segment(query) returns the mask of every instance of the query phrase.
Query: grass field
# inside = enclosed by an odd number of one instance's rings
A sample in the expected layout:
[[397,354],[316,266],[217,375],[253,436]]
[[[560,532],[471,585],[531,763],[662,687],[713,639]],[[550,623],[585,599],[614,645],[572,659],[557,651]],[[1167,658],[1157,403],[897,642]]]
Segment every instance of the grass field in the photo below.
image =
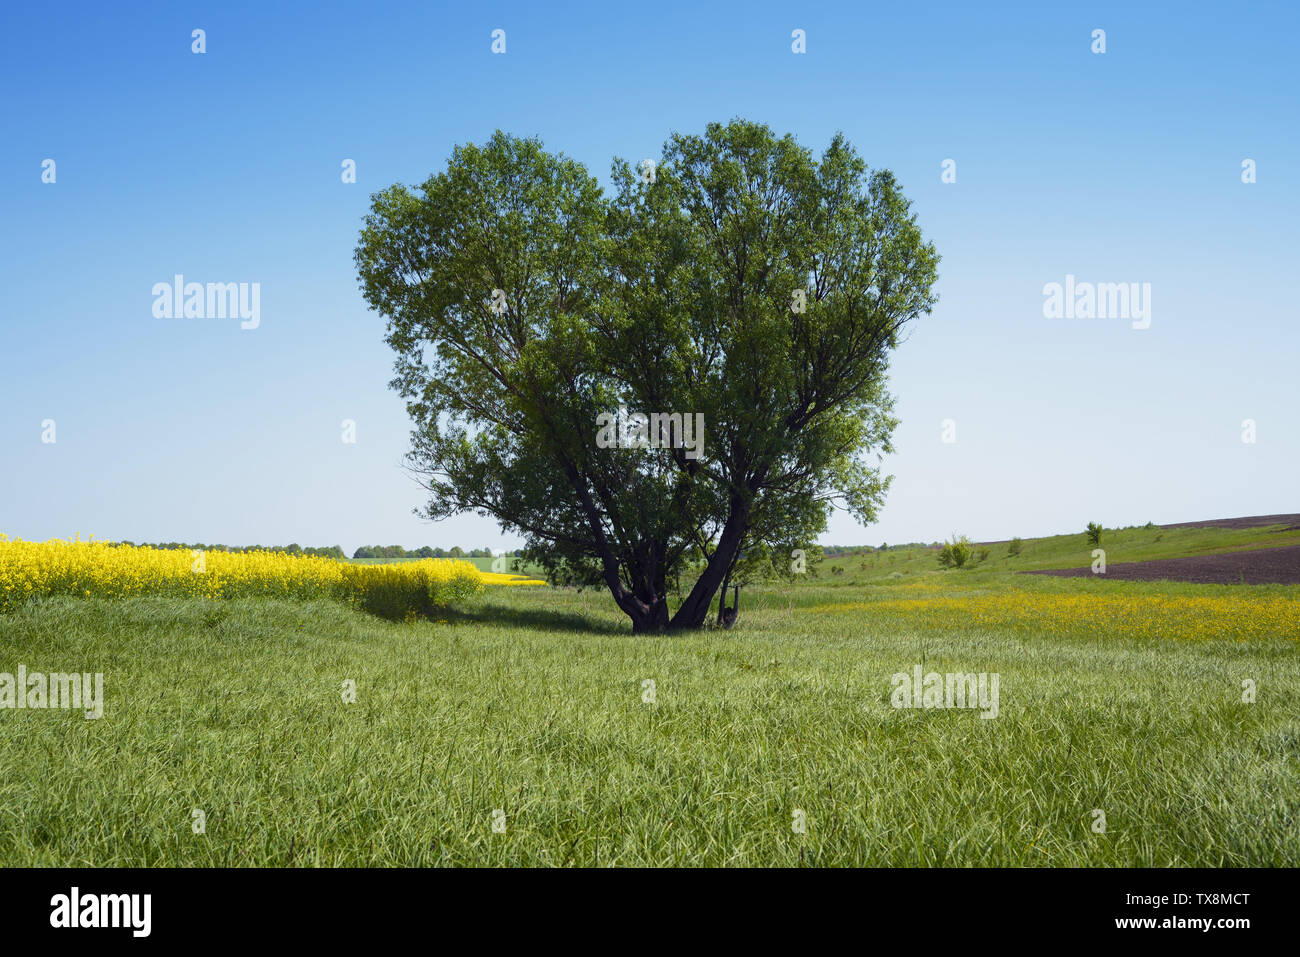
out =
[[[905,550],[824,562],[816,579],[746,590],[737,629],[636,639],[603,592],[496,587],[437,622],[391,623],[329,600],[181,598],[47,599],[0,617],[0,670],[103,671],[104,717],[54,711],[0,711],[0,862],[11,865],[1214,865],[1300,864],[1300,587],[1178,585],[1016,576],[1006,565],[1089,557],[1082,535],[1027,543],[1019,559],[992,558],[973,570],[937,572],[933,552]],[[1000,675],[998,718],[973,710],[892,708],[891,675],[923,670]],[[1117,533],[1103,546],[1173,554],[1281,535],[1278,531],[1192,529]],[[343,702],[343,681],[355,681],[356,703]],[[1243,680],[1255,681],[1257,700],[1243,702]],[[194,810],[204,812],[206,833],[194,834]],[[805,812],[806,834],[794,832],[795,811]]]
[[[1288,530],[1283,524],[1258,528],[1238,529],[1214,527],[1194,528],[1141,527],[1105,530],[1101,542],[1108,564],[1227,553],[1254,549],[1300,545],[1300,529]],[[1093,562],[1092,547],[1082,533],[1024,540],[1019,555],[1011,555],[1008,541],[973,546],[977,552],[981,547],[989,549],[989,558],[964,572],[1009,572],[1066,568],[1086,568]],[[936,551],[930,547],[912,545],[896,547],[883,551],[827,558],[818,572],[826,575],[834,567],[841,567],[845,581],[875,580],[883,575],[932,573],[936,566]]]

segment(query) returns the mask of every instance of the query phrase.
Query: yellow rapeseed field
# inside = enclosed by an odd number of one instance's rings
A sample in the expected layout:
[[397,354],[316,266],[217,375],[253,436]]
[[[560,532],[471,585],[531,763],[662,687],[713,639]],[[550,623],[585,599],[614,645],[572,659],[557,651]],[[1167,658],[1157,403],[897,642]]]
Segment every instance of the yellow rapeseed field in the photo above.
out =
[[258,596],[306,598],[330,597],[342,599],[378,614],[399,618],[444,606],[479,593],[485,585],[533,584],[509,575],[481,572],[469,561],[429,559],[398,564],[354,565],[328,558],[263,551],[243,552],[171,550],[92,541],[65,541],[28,542],[0,536],[0,613],[34,597],[58,595],[119,598],[141,595],[178,595],[223,598]]
[[[1285,596],[1245,592],[1222,594],[1155,593],[1148,589],[1125,592],[1071,592],[1027,591],[1015,587],[985,592],[934,594],[923,584],[893,588],[895,594],[872,601],[817,605],[817,613],[859,611],[866,615],[895,617],[917,626],[943,629],[981,627],[1063,634],[1069,633],[1149,639],[1188,639],[1212,637],[1246,640],[1300,637],[1300,602]],[[899,597],[912,589],[920,593],[917,597]]]

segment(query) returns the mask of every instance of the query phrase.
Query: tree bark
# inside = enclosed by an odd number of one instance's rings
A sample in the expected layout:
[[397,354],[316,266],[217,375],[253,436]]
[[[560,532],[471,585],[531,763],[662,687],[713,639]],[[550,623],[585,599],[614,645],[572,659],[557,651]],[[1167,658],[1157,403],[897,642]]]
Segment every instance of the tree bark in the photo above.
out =
[[730,574],[724,576],[719,594],[717,623],[720,627],[724,621],[724,614],[726,606],[726,595],[730,581]]
[[748,515],[748,506],[733,500],[732,510],[716,548],[708,564],[688,595],[668,624],[669,628],[698,628],[702,626],[709,612],[713,597],[731,567],[747,529]]

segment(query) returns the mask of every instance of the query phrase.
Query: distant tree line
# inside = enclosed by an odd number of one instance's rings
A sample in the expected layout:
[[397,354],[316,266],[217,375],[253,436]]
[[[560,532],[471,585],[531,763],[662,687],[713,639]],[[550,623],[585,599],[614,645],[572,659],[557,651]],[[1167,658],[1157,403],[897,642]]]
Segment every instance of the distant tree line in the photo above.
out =
[[[465,550],[457,546],[447,549],[424,546],[417,549],[409,550],[400,545],[388,546],[362,546],[356,549],[352,557],[356,559],[369,558],[465,558],[495,557],[493,551],[487,548]],[[514,552],[506,552],[504,554],[510,556]]]
[[[232,546],[221,544],[186,543],[180,542],[154,543],[137,543],[123,539],[119,544],[136,547],[148,547],[167,550],[218,551],[241,553],[259,551],[273,551],[296,555],[313,556],[344,560],[348,558],[340,546],[303,547],[296,543],[285,546]],[[426,546],[409,550],[400,545],[383,546],[360,546],[352,555],[353,559],[372,558],[469,558],[494,557],[495,553],[490,548],[463,549],[458,546],[447,549]],[[514,556],[516,552],[506,551],[503,555]]]
[[844,546],[828,545],[823,548],[824,555],[829,558],[836,557],[848,556],[879,551],[887,551],[893,549],[904,549],[914,547],[927,547],[926,543],[915,542],[898,545],[891,545],[884,543],[878,546],[866,545],[858,545]]
[[340,546],[304,547],[296,543],[285,546],[263,546],[259,545],[241,546],[231,546],[220,544],[182,543],[178,542],[158,543],[137,543],[124,539],[119,544],[130,546],[169,550],[218,551],[241,553],[260,551],[284,552],[288,554],[331,558],[339,560],[346,560],[346,555]]

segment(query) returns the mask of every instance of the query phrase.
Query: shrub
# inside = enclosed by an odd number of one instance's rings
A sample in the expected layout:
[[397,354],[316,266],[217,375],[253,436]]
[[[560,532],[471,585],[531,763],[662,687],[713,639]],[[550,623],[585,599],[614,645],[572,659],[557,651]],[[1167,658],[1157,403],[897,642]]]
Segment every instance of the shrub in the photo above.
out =
[[971,557],[972,550],[968,539],[964,536],[959,537],[954,534],[953,540],[945,544],[941,550],[938,559],[941,566],[947,568],[962,568]]
[[1103,528],[1100,524],[1093,522],[1089,522],[1086,531],[1088,541],[1090,545],[1099,547]]
[[988,559],[991,553],[989,548],[985,547],[980,549],[977,553],[976,559],[978,563],[982,563]]
[[430,616],[434,611],[477,594],[483,588],[483,576],[473,564],[465,561],[428,559],[397,565],[344,565],[343,580],[347,599],[373,614],[393,620],[405,620],[414,615]]
[[1008,556],[1016,556],[1020,555],[1023,548],[1023,542],[1021,538],[1017,537],[1013,537],[1010,541],[1008,548]]

